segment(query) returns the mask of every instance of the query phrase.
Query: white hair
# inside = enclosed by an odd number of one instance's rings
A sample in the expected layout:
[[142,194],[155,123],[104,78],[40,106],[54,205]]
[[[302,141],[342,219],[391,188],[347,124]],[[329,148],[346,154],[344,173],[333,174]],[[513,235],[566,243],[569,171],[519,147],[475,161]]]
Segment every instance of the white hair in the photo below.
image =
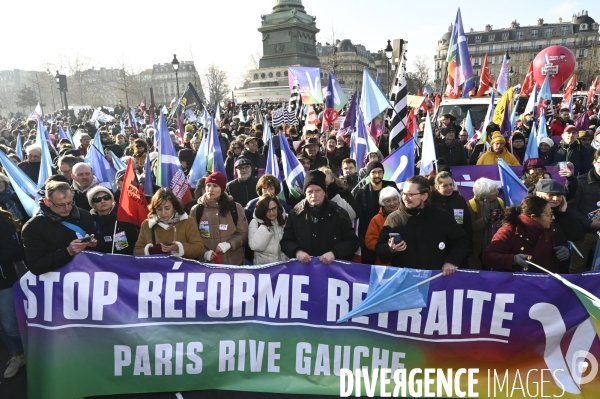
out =
[[473,192],[475,197],[480,198],[485,198],[491,193],[498,189],[497,183],[490,179],[486,178],[481,178],[476,180],[473,186]]
[[38,151],[41,155],[42,151],[42,147],[37,144],[32,144],[26,148],[26,153],[28,154],[33,151]]
[[384,205],[384,201],[388,199],[396,197],[400,200],[400,193],[394,188],[390,186],[386,187],[385,187],[380,191],[379,196],[379,203],[382,207]]

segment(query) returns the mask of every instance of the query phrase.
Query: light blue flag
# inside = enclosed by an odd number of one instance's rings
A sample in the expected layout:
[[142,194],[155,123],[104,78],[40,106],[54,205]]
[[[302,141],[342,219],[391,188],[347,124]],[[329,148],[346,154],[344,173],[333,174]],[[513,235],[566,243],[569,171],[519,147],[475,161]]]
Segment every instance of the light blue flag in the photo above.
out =
[[[47,178],[53,175],[52,168],[52,159],[50,155],[49,148],[47,140],[40,140],[41,152],[41,160],[37,186],[38,189],[41,189],[44,185]],[[35,198],[38,199],[39,195]]]
[[265,173],[276,176],[281,184],[281,179],[279,171],[279,167],[277,161],[274,145],[272,141],[272,134],[268,123],[268,119],[266,116],[264,119],[265,137],[265,141],[268,145],[268,151],[266,168]]
[[188,182],[192,188],[196,188],[198,181],[207,174],[207,158],[206,154],[207,150],[207,138],[203,137],[197,153],[188,175]]
[[240,107],[240,111],[238,115],[237,115],[240,120],[241,123],[245,123],[246,121],[245,117],[244,116],[243,111]]
[[359,169],[365,167],[365,160],[367,153],[367,146],[365,120],[361,111],[359,114],[356,123],[356,130],[352,134],[353,139],[351,145],[351,150],[350,157],[355,160]]
[[500,94],[504,94],[508,89],[508,60],[506,55],[504,55],[503,61],[499,73],[497,81],[497,90]]
[[119,123],[120,125],[121,130],[120,132],[125,135],[125,124],[123,119],[120,119]]
[[210,125],[207,144],[209,157],[208,158],[207,169],[212,173],[219,171],[227,176],[226,170],[224,164],[221,147],[220,145],[219,134],[216,122],[211,118],[209,118],[209,123]]
[[304,169],[292,152],[284,135],[280,133],[279,137],[280,143],[281,157],[285,179],[287,185],[292,196],[299,199],[303,193],[303,189],[305,173]]
[[349,320],[354,317],[386,312],[393,311],[398,311],[406,309],[422,308],[427,305],[427,301],[429,289],[429,282],[426,281],[430,279],[432,271],[407,268],[398,268],[372,265],[369,286],[366,298],[357,306],[348,313],[340,318],[337,322],[339,324]]
[[24,160],[24,156],[23,149],[22,138],[20,134],[19,134],[16,139],[15,152],[18,157],[22,162]]
[[437,159],[435,149],[435,143],[433,135],[433,131],[431,126],[431,122],[429,117],[429,113],[426,113],[426,117],[421,159],[420,174],[425,176],[437,173],[436,172],[435,163]]
[[99,129],[96,133],[96,134],[92,143],[100,152],[102,154],[104,154],[103,145],[102,147],[101,139],[101,135]]
[[95,145],[91,145],[88,154],[86,158],[86,162],[92,169],[94,175],[97,179],[99,184],[115,192],[117,188],[115,176],[117,171]]
[[127,165],[111,151],[109,150],[111,157],[113,161],[113,165],[114,167],[117,171],[121,170],[125,170],[127,167]]
[[472,119],[470,114],[470,110],[468,110],[467,113],[467,115],[465,119],[465,125],[464,127],[465,129],[468,133],[468,140],[471,140],[475,134],[473,127]]
[[534,123],[530,134],[523,162],[527,161],[529,159],[539,158],[539,138],[537,133],[536,124]]
[[69,126],[67,126],[67,131],[66,129],[65,133],[67,137],[70,141],[73,147],[74,148],[78,148],[75,145],[75,143]]
[[392,107],[389,101],[373,79],[367,69],[368,68],[364,68],[363,73],[363,80],[360,104],[360,108],[364,114],[365,123],[369,123],[377,116],[388,107]]
[[551,75],[547,75],[542,85],[538,94],[537,102],[535,108],[535,116],[539,119],[542,113],[546,114],[546,116],[551,116],[554,112],[552,104],[552,94],[550,84],[550,79]]
[[539,120],[538,137],[538,146],[542,138],[548,137],[547,131],[547,127],[546,118],[545,114],[542,114]]
[[506,204],[509,206],[516,206],[520,204],[523,199],[528,195],[527,188],[521,181],[506,162],[500,158],[498,160],[498,167],[503,190]]
[[77,130],[73,136],[72,137],[74,148],[77,149],[81,146],[81,139],[82,131],[79,129],[77,129]]
[[169,113],[167,108],[164,104],[161,110],[162,114],[166,114],[165,115]]
[[149,196],[153,196],[154,194],[154,188],[152,178],[151,165],[150,154],[148,153],[146,157],[145,165],[144,170],[145,174],[145,178],[143,187],[143,191],[145,195]]
[[415,144],[414,140],[408,140],[408,141],[383,160],[382,163],[387,175],[388,171],[392,172],[390,177],[388,179],[384,174],[384,179],[396,182],[398,187],[401,187],[406,180],[414,175],[415,151]]
[[72,141],[67,135],[62,125],[63,124],[58,124],[59,137],[59,141],[65,139],[69,140],[71,143],[72,144],[73,144]]
[[33,217],[37,209],[36,201],[34,199],[36,195],[37,188],[33,181],[2,151],[0,151],[0,162],[3,166],[5,175],[9,178],[12,187],[19,199],[29,217]]
[[[220,115],[221,113],[219,104],[218,103],[215,111],[214,120],[218,123],[222,122],[221,121],[221,117]],[[207,112],[206,109],[203,109],[204,114],[205,113]],[[206,118],[207,117],[203,116],[203,119],[206,120]],[[202,111],[201,114],[202,116]],[[205,126],[205,123],[204,124]]]

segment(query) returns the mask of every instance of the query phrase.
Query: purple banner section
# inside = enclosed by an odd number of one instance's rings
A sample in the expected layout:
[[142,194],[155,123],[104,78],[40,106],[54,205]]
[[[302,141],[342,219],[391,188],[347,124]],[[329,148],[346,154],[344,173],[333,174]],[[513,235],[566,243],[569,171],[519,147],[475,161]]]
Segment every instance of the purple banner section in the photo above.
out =
[[[500,197],[504,200],[504,194],[502,190],[502,185],[500,179],[499,170],[497,165],[480,165],[472,166],[453,166],[452,171],[453,177],[458,187],[460,193],[468,202],[473,196],[473,192],[472,188],[475,181],[480,178],[485,177],[495,181],[498,185],[500,192]],[[566,183],[566,178],[559,175],[558,172],[559,168],[554,166],[546,166],[547,171],[551,174],[552,178],[564,186]],[[515,174],[519,177],[523,175],[523,166],[511,166],[511,168]]]

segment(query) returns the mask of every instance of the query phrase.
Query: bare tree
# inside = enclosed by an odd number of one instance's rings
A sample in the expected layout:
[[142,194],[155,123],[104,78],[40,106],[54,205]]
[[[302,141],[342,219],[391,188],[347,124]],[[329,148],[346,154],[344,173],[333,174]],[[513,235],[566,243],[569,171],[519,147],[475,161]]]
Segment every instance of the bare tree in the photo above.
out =
[[417,56],[414,60],[411,66],[412,67],[407,74],[407,83],[408,91],[414,94],[420,90],[423,91],[427,85],[432,85],[432,78],[430,60],[425,56]]
[[229,92],[229,88],[227,82],[227,73],[216,65],[212,64],[208,68],[205,74],[205,81],[204,85],[207,89],[210,104],[220,103],[226,96]]
[[[29,108],[33,109],[38,103],[38,98],[34,88],[25,84],[17,93],[17,101],[14,103],[19,107],[25,112],[25,109],[29,109]],[[42,103],[41,106],[45,106]]]
[[252,54],[251,53],[248,59],[248,63],[245,66],[245,71],[238,79],[238,83],[241,88],[246,89],[253,78],[251,71],[259,68],[259,63],[261,56],[259,52]]

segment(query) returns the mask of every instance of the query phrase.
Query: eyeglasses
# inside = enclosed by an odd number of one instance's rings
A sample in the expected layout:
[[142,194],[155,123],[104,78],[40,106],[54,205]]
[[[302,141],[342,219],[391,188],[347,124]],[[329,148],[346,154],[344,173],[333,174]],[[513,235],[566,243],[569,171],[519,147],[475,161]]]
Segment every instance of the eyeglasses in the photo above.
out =
[[48,199],[48,201],[58,208],[66,208],[73,207],[75,202],[74,201],[68,202],[70,203],[61,204],[57,204],[52,201],[53,200]]
[[274,208],[269,208],[267,211],[267,213],[272,212],[276,212],[278,211],[278,207],[272,207]]
[[108,201],[111,200],[112,197],[109,195],[107,194],[103,196],[94,197],[92,200],[93,203],[99,203],[104,200],[104,201]]
[[545,216],[551,218],[554,216],[552,212],[548,213],[550,214],[540,214],[541,216]]
[[392,197],[394,198],[390,198],[383,201],[384,204],[389,205],[393,203],[395,203],[399,202],[399,199],[396,197]]
[[402,197],[406,197],[410,199],[412,199],[414,196],[418,195],[422,195],[422,193],[410,193],[402,192],[401,195]]

